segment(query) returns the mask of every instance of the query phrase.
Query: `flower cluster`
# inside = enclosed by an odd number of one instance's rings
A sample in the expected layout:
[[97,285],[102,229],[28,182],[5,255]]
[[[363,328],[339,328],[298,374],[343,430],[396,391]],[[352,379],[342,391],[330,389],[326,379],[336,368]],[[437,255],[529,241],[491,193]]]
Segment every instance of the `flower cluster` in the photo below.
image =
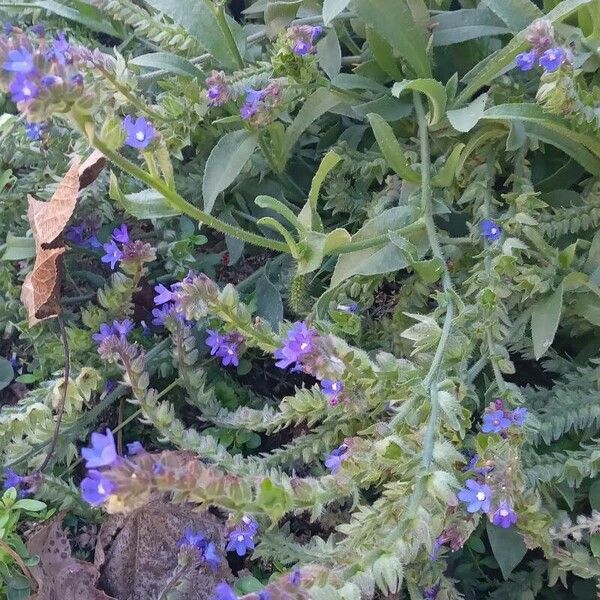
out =
[[77,51],[60,31],[51,42],[46,41],[44,29],[36,29],[39,38],[34,46],[28,36],[20,30],[11,27],[10,32],[7,27],[0,39],[0,89],[8,92],[12,101],[16,103],[19,110],[25,114],[29,122],[26,134],[32,139],[40,139],[42,124],[58,106],[63,113],[77,103],[80,108],[89,108],[94,97],[92,92],[85,89],[83,76],[79,69]]
[[244,516],[234,528],[230,531],[226,548],[227,551],[235,551],[238,556],[244,556],[248,550],[253,550],[255,546],[254,537],[258,531],[258,524],[250,516]]
[[216,356],[221,358],[223,367],[231,365],[237,367],[239,364],[239,355],[241,347],[245,340],[244,336],[237,332],[233,332],[226,334],[222,334],[215,330],[207,329],[208,336],[205,341],[206,345],[210,347],[210,352],[211,356]]
[[528,411],[525,407],[520,407],[513,410],[506,410],[502,399],[497,399],[486,408],[483,418],[482,432],[487,433],[501,433],[513,426],[522,427],[526,420]]
[[528,31],[527,40],[531,45],[531,49],[518,55],[515,62],[517,67],[522,71],[529,71],[537,64],[545,70],[545,72],[550,73],[557,71],[561,65],[568,61],[568,57],[567,52],[563,47],[557,46],[554,37],[554,29],[551,22],[543,19],[533,22]]
[[100,469],[114,465],[119,459],[115,445],[113,433],[107,428],[105,434],[94,432],[91,437],[91,446],[88,448],[82,448],[81,453],[82,457],[86,462],[87,474],[81,483],[81,488],[82,496],[87,502],[93,506],[98,506],[104,503],[116,489],[116,484],[108,478],[103,473]]
[[282,87],[279,81],[273,80],[266,87],[260,90],[256,90],[252,88],[247,88],[245,100],[240,110],[241,118],[255,125],[264,124],[269,117],[271,112],[280,102],[282,98]]
[[316,52],[315,44],[317,40],[322,33],[323,29],[321,26],[299,25],[295,25],[289,28],[288,28],[286,36],[294,54],[301,56],[312,54]]
[[302,370],[302,360],[314,349],[314,341],[317,336],[317,332],[315,330],[308,328],[305,322],[296,322],[288,332],[281,348],[276,349],[274,356],[277,359],[276,366],[283,369],[293,365],[293,369]]
[[102,244],[99,241],[96,234],[98,230],[97,224],[93,222],[82,221],[76,225],[72,225],[66,228],[65,233],[65,239],[66,239],[73,244],[85,248],[94,249],[98,249],[102,248]]
[[485,483],[471,479],[468,479],[465,483],[465,488],[460,491],[458,495],[459,499],[467,504],[466,510],[470,513],[482,512],[487,514],[493,524],[503,528],[509,528],[517,522],[517,514],[508,499],[501,499],[492,510],[493,493],[491,487]]
[[155,251],[150,244],[137,240],[131,240],[126,224],[122,224],[120,227],[115,229],[112,236],[111,241],[103,245],[105,253],[100,260],[105,263],[110,264],[111,270],[115,269],[118,262],[122,263],[124,268],[128,271],[132,269],[135,271],[139,269],[143,263],[150,262],[156,258]]
[[222,559],[217,550],[215,543],[207,539],[202,533],[193,531],[187,528],[184,532],[183,537],[180,543],[181,550],[193,550],[198,558],[205,561],[214,571],[221,565]]
[[129,318],[121,321],[114,320],[112,324],[104,323],[100,325],[100,331],[92,335],[92,339],[98,344],[98,350],[99,354],[104,360],[113,361],[117,358],[127,355],[131,355],[134,351],[134,346],[128,342],[127,337],[134,329],[134,324]]
[[231,90],[226,80],[225,72],[213,70],[210,76],[206,79],[207,93],[207,98],[209,102],[209,106],[221,106],[227,103],[232,98]]

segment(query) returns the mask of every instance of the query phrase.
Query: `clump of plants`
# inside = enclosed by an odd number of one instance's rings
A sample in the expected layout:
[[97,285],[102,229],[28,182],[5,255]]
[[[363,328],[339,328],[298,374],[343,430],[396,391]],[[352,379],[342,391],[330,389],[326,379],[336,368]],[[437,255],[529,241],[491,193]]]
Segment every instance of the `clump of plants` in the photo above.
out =
[[[65,587],[47,539],[66,549],[70,567],[93,597],[306,600],[509,598],[593,598],[600,575],[599,389],[600,158],[597,81],[600,16],[595,0],[351,0],[242,2],[157,0],[62,1],[50,3],[1,3],[5,24],[0,40],[1,231],[0,300],[0,451],[6,491],[0,502],[0,589],[8,598],[43,597]],[[165,542],[157,564],[156,535]]]

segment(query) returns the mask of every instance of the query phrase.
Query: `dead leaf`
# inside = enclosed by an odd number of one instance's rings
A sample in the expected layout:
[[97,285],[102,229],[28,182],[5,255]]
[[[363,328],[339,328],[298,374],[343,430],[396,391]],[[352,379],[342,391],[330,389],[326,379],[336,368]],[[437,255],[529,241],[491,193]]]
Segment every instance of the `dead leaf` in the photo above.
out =
[[38,584],[39,588],[36,594],[30,597],[30,600],[116,600],[95,587],[100,575],[96,567],[91,563],[72,558],[70,543],[62,527],[62,522],[66,512],[61,512],[28,540],[27,547],[30,554],[39,556],[40,560],[38,564],[30,569]]
[[44,319],[60,315],[60,277],[61,257],[65,250],[62,234],[74,211],[80,189],[93,182],[103,168],[106,161],[101,153],[94,151],[82,165],[79,158],[75,159],[58,186],[50,201],[44,203],[28,195],[28,209],[27,214],[36,247],[36,257],[32,272],[27,275],[21,291],[21,299],[27,310],[30,327]]
[[224,550],[225,542],[224,527],[217,518],[207,512],[200,513],[195,511],[193,505],[173,504],[158,500],[128,514],[109,515],[101,527],[95,553],[95,564],[101,572],[100,587],[118,598],[130,600],[145,600],[158,597],[171,577],[178,562],[179,545],[185,529],[190,528],[214,542],[223,559],[219,568],[214,572],[208,565],[202,564],[189,575],[184,587],[178,590],[180,600],[206,600],[213,597],[214,589],[217,583],[231,579],[231,573],[226,560]]

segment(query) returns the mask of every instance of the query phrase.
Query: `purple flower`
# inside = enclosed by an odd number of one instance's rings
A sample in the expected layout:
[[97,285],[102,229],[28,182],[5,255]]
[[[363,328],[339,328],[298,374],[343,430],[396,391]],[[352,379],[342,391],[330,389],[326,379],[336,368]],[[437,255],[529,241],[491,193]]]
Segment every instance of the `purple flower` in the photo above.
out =
[[240,557],[245,555],[248,550],[253,550],[255,546],[254,539],[253,540],[254,534],[250,531],[244,529],[236,528],[229,535],[229,539],[226,548],[227,551],[235,551]]
[[487,433],[499,433],[511,426],[512,422],[503,411],[498,410],[490,412],[484,414],[483,419],[482,432]]
[[71,83],[75,86],[82,86],[84,82],[84,78],[82,74],[81,73],[77,73],[71,76]]
[[240,111],[241,115],[244,120],[248,120],[258,112],[263,95],[263,90],[255,90],[251,88],[246,89],[247,96],[246,94],[245,102]]
[[311,42],[313,42],[313,44],[322,33],[324,29],[320,26],[314,26],[312,27],[311,38]]
[[493,514],[491,519],[493,524],[506,529],[511,527],[517,520],[517,515],[508,501],[502,499],[497,509]]
[[101,261],[104,263],[110,264],[111,270],[115,269],[117,263],[123,259],[123,253],[118,247],[114,241],[109,242],[103,245],[105,253],[101,258]]
[[70,45],[63,32],[58,32],[58,33],[50,49],[48,50],[46,55],[49,60],[54,60],[63,66],[68,63],[72,62],[72,58],[70,52]]
[[299,56],[304,56],[308,54],[312,51],[313,47],[311,43],[304,40],[298,40],[294,45],[293,52]]
[[344,390],[344,385],[342,381],[336,381],[327,379],[321,380],[321,388],[323,393],[327,395],[334,395]]
[[167,318],[174,312],[174,305],[170,304],[166,304],[159,308],[154,308],[152,311],[153,318],[151,322],[157,327],[164,326]]
[[208,542],[204,550],[203,557],[204,559],[209,565],[215,571],[221,563],[222,559],[217,550],[216,545],[212,542]]
[[484,238],[489,242],[494,242],[498,240],[501,236],[502,231],[499,225],[492,220],[488,219],[483,219],[480,224],[481,232]]
[[50,88],[52,87],[61,81],[61,79],[60,78],[53,75],[46,75],[41,78],[41,82],[42,86],[46,88]]
[[116,484],[104,476],[100,471],[92,469],[93,470],[88,471],[87,476],[81,483],[81,490],[83,499],[93,506],[98,506],[105,502],[116,489]]
[[517,56],[515,62],[517,68],[524,72],[532,69],[535,65],[537,58],[537,52],[534,50],[530,50],[532,51],[522,53]]
[[168,288],[162,284],[159,284],[154,287],[156,294],[154,298],[154,304],[159,305],[167,303],[172,302],[174,298],[174,293]]
[[200,532],[196,533],[190,528],[186,528],[183,534],[183,538],[180,543],[180,546],[185,545],[194,547],[201,551],[203,551],[206,545],[206,539],[204,535]]
[[115,334],[112,326],[105,323],[100,324],[100,329],[98,333],[92,335],[92,339],[98,344],[100,344],[106,340],[109,337]]
[[145,149],[151,142],[155,136],[155,130],[152,124],[143,117],[139,117],[134,121],[131,115],[127,115],[122,122],[122,127],[126,134],[125,144],[126,144],[134,148]]
[[45,35],[45,26],[43,23],[39,23],[34,25],[30,28],[31,32],[39,36],[40,37],[44,37]]
[[440,548],[448,541],[445,535],[439,535],[434,541],[431,552],[429,558],[430,562],[436,560],[438,556]]
[[130,242],[129,232],[126,224],[121,224],[121,226],[113,230],[112,236],[114,241],[119,243],[126,244]]
[[209,334],[205,341],[206,345],[210,346],[210,354],[213,356],[218,352],[223,342],[223,337],[219,332],[215,330],[208,329],[205,331]]
[[296,569],[289,575],[290,582],[294,587],[298,587],[300,585],[301,581],[302,574],[300,569]]
[[121,322],[114,320],[113,323],[113,329],[114,333],[119,335],[123,341],[128,335],[134,330],[135,326],[133,322],[129,319],[125,319]]
[[134,441],[134,442],[126,444],[127,448],[127,452],[129,456],[132,456],[144,453],[145,451],[142,444],[138,441]]
[[491,489],[488,485],[480,483],[472,479],[468,479],[465,484],[467,487],[459,492],[458,497],[460,500],[468,504],[467,509],[468,513],[474,513],[480,510],[486,513],[490,511],[492,493]]
[[208,336],[204,342],[210,347],[210,354],[218,357],[222,359],[222,365],[227,366],[232,365],[237,367],[239,364],[239,346],[244,340],[243,336],[237,333],[233,333],[222,335],[218,332],[214,330],[207,330]]
[[6,71],[26,75],[33,73],[35,69],[33,60],[33,56],[26,48],[20,48],[9,51],[5,62],[2,68]]
[[435,585],[425,589],[423,592],[423,598],[426,600],[435,600],[441,587],[439,583]]
[[41,139],[44,127],[43,123],[28,123],[25,128],[26,130],[26,134],[29,139],[33,141],[37,141]]
[[512,411],[512,420],[513,424],[520,427],[524,425],[528,414],[528,410],[524,407],[518,407]]
[[8,21],[5,21],[3,25],[3,31],[6,36],[10,35],[12,33],[13,27],[12,23]]
[[222,365],[227,366],[232,365],[236,367],[239,366],[238,344],[234,342],[229,342],[225,341],[221,346],[217,354],[222,360]]
[[258,532],[259,526],[257,522],[248,515],[244,515],[239,523],[238,527],[242,528],[254,535]]
[[9,87],[12,102],[16,102],[27,101],[36,98],[39,94],[39,89],[36,82],[25,75],[18,73],[13,80]]
[[271,600],[271,593],[266,589],[265,589],[258,592],[258,600]]
[[215,594],[212,600],[238,600],[238,596],[236,595],[234,591],[229,584],[223,582],[218,584],[215,588]]
[[111,466],[117,459],[117,454],[113,434],[108,427],[105,434],[94,432],[91,436],[91,447],[81,449],[82,458],[86,461],[86,468],[91,469],[99,467]]
[[546,50],[539,59],[539,64],[544,68],[547,73],[551,73],[556,71],[562,65],[566,58],[566,53],[564,49],[560,47],[557,47]]
[[4,478],[3,489],[8,489],[13,487],[18,489],[20,485],[21,486],[24,481],[24,477],[19,475],[11,468],[7,468],[5,471]]
[[477,467],[477,463],[480,457],[476,453],[470,460],[468,464],[464,470],[467,471],[471,471],[479,475],[483,475],[487,474],[493,470],[492,466]]
[[164,474],[166,470],[164,466],[160,463],[155,462],[152,467],[152,471],[155,476],[160,476]]
[[274,364],[280,368],[286,368],[295,363],[301,362],[303,357],[313,349],[313,340],[317,334],[314,330],[309,329],[304,322],[296,322],[288,332],[285,340],[283,346],[275,351],[274,356],[279,360]]
[[327,457],[325,461],[325,466],[330,470],[332,474],[336,474],[341,467],[343,461],[348,457],[347,452],[349,447],[345,444],[341,444],[338,448],[333,450]]
[[337,310],[348,313],[353,314],[354,314],[359,311],[358,310],[358,304],[356,303],[351,303],[347,305],[337,305]]

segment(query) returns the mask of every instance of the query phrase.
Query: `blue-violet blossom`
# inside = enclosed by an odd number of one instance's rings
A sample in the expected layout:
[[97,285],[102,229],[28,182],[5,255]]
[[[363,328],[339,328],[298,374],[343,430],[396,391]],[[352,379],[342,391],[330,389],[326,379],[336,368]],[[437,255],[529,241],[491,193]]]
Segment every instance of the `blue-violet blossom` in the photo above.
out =
[[501,236],[502,231],[499,225],[492,220],[488,219],[483,219],[480,224],[481,232],[484,238],[489,242],[494,242],[498,240]]
[[86,468],[90,469],[95,468],[109,466],[113,464],[117,459],[117,453],[114,440],[114,436],[108,427],[105,434],[94,432],[91,436],[91,447],[81,449],[82,458],[86,461]]
[[93,469],[87,472],[87,477],[82,480],[81,484],[82,498],[93,506],[98,506],[104,503],[116,489],[116,484],[103,475],[100,471]]
[[470,513],[474,513],[479,511],[488,512],[490,511],[492,493],[491,489],[488,485],[480,483],[472,479],[468,479],[465,484],[466,488],[461,490],[458,495],[459,499],[467,504],[467,511]]
[[134,121],[131,115],[127,115],[122,122],[122,127],[126,134],[125,144],[138,149],[146,149],[155,136],[155,130],[152,124],[143,117],[139,117]]
[[517,56],[515,61],[517,68],[524,72],[530,70],[534,67],[537,60],[537,52],[534,50],[527,52],[521,53]]
[[348,456],[348,447],[345,443],[336,448],[326,457],[325,466],[330,470],[332,474],[336,474],[340,470],[342,463]]
[[539,64],[544,68],[547,73],[555,72],[566,60],[566,53],[564,49],[560,47],[557,47],[546,50],[539,59]]
[[275,365],[280,368],[286,368],[295,363],[301,363],[304,356],[313,350],[314,344],[314,339],[317,335],[316,331],[308,328],[305,322],[297,322],[292,327],[287,334],[282,347],[277,349],[274,354],[275,358],[278,359]]
[[517,520],[517,515],[510,504],[507,500],[501,500],[497,509],[492,515],[491,520],[494,525],[501,527],[505,529],[510,528]]

